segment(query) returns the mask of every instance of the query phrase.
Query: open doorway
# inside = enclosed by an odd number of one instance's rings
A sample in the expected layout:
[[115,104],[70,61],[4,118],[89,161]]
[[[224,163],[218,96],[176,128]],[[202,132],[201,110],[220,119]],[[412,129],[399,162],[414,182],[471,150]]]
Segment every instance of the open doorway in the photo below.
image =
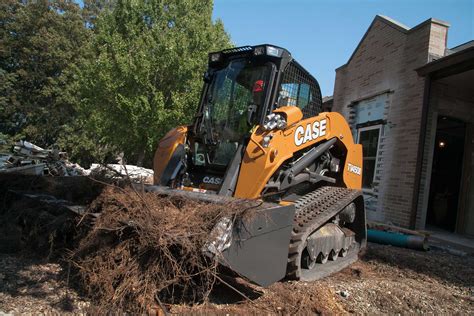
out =
[[427,218],[427,224],[453,232],[456,230],[456,221],[458,214],[459,200],[465,141],[466,126],[464,122],[445,116],[440,116],[438,119],[432,169],[429,200]]

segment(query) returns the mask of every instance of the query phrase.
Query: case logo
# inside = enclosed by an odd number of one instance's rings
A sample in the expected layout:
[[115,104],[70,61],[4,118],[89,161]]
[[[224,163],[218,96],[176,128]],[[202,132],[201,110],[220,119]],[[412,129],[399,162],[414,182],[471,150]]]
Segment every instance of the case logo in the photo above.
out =
[[217,177],[213,177],[205,176],[203,179],[203,183],[216,185],[220,185],[222,181],[222,179]]
[[323,120],[307,124],[306,127],[301,125],[296,128],[294,136],[295,146],[299,146],[309,141],[311,141],[323,136],[326,134],[326,130],[327,120],[323,118]]

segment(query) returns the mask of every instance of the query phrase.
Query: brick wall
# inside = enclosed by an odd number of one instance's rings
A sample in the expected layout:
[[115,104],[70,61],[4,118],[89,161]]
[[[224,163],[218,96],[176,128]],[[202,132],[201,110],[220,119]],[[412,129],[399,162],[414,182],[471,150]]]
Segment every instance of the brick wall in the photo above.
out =
[[424,89],[424,79],[418,76],[415,69],[425,64],[432,59],[444,54],[447,30],[447,26],[431,20],[426,21],[411,29],[407,29],[384,18],[377,16],[347,64],[337,69],[334,93],[334,103],[333,110],[341,113],[348,119],[351,114],[351,105],[354,101],[389,91],[390,95],[386,110],[386,123],[384,127],[384,135],[379,139],[380,144],[377,163],[381,167],[377,175],[378,183],[370,197],[373,201],[367,206],[368,219],[388,222],[405,227],[409,225],[412,203],[415,171],[416,167]]

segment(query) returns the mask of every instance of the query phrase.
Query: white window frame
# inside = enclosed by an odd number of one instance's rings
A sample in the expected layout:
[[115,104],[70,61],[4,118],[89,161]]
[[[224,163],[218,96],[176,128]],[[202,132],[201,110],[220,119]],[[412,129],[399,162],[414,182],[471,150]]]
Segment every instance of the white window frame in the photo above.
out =
[[[380,139],[382,136],[383,128],[383,124],[375,124],[377,125],[372,125],[364,127],[358,128],[357,131],[357,143],[360,144],[360,133],[365,131],[379,129],[379,135],[377,145],[376,155],[375,157],[374,172],[372,181],[372,185],[375,180],[376,175],[378,170],[377,166],[378,162],[379,154],[380,143]],[[366,188],[362,187],[362,191],[365,192],[372,193],[374,192],[373,188]]]

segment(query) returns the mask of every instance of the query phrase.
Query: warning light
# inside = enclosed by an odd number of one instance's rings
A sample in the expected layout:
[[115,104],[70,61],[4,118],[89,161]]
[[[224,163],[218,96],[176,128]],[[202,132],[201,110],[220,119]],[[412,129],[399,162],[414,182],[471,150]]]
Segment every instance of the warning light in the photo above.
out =
[[262,80],[258,80],[254,83],[253,90],[254,93],[258,92],[262,92],[264,87],[264,81]]

